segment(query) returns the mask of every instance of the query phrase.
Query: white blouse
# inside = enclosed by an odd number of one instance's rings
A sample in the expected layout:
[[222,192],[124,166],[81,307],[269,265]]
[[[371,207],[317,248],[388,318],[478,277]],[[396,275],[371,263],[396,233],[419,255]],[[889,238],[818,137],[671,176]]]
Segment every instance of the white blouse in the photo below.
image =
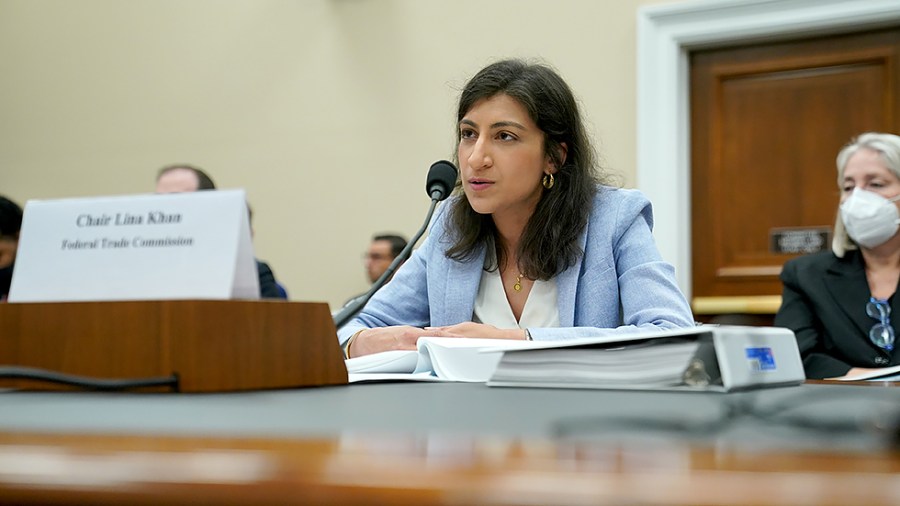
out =
[[473,321],[477,323],[489,324],[502,329],[559,327],[559,316],[557,298],[557,285],[555,279],[547,281],[535,280],[528,296],[519,321],[516,320],[508,301],[503,287],[499,269],[492,271],[483,270],[478,291],[475,299]]

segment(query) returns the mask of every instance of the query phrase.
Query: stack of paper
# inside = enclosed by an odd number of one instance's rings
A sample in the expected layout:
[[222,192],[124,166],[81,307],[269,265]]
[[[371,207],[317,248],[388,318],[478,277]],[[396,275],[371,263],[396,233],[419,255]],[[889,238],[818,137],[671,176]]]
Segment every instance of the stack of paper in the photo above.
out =
[[587,386],[593,387],[655,388],[675,386],[683,383],[683,375],[692,357],[696,354],[699,344],[696,339],[677,339],[673,338],[639,342],[615,347],[598,347],[586,346],[537,349],[505,352],[489,382],[490,386],[528,386],[577,388]]
[[781,328],[703,325],[696,327],[666,330],[652,329],[557,341],[518,341],[487,339],[422,337],[418,340],[418,350],[385,352],[346,361],[351,381],[376,380],[407,380],[485,382],[490,386],[639,389],[698,389],[727,392],[736,390],[801,384],[805,379],[796,339],[790,330]]
[[496,386],[568,388],[695,390],[727,392],[747,389],[798,385],[805,380],[802,362],[793,332],[785,328],[705,325],[689,328],[633,333],[546,343],[526,350],[505,351],[487,385]]

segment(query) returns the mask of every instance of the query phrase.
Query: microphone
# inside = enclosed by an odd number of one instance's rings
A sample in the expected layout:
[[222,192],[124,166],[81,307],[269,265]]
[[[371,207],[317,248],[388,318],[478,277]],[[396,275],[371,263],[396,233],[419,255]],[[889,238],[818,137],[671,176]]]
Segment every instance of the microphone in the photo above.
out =
[[410,256],[412,249],[427,229],[438,202],[445,200],[450,194],[456,182],[458,172],[456,167],[450,162],[442,160],[432,164],[427,175],[425,188],[431,199],[431,204],[424,223],[413,237],[393,261],[384,273],[377,279],[365,294],[355,299],[345,306],[333,317],[335,326],[338,329],[342,327],[360,311],[371,298],[391,277],[400,265]]
[[441,160],[432,164],[427,175],[426,186],[426,190],[431,199],[435,201],[442,201],[448,197],[456,182],[458,172],[456,167],[451,162]]

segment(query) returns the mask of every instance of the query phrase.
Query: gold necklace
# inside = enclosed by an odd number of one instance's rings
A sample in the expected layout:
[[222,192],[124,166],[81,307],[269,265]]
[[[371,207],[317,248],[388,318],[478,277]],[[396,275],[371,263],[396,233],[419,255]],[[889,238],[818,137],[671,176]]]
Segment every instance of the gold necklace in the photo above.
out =
[[516,281],[513,287],[515,292],[517,292],[521,291],[522,287],[521,283],[521,279],[524,275],[521,273],[519,273],[516,278]]

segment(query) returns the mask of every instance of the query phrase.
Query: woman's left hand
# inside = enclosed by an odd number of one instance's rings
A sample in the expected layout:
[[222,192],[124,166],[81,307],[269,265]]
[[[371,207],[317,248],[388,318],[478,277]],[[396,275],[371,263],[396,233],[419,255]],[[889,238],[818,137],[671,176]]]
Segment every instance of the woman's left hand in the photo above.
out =
[[861,376],[871,372],[874,372],[880,370],[876,368],[853,368],[849,371],[843,376],[830,378],[823,378],[829,380],[838,380],[853,381],[857,376]]
[[527,339],[524,329],[500,329],[492,325],[469,322],[465,322],[453,325],[440,327],[426,327],[429,336],[448,337],[485,338],[500,339],[523,340]]

